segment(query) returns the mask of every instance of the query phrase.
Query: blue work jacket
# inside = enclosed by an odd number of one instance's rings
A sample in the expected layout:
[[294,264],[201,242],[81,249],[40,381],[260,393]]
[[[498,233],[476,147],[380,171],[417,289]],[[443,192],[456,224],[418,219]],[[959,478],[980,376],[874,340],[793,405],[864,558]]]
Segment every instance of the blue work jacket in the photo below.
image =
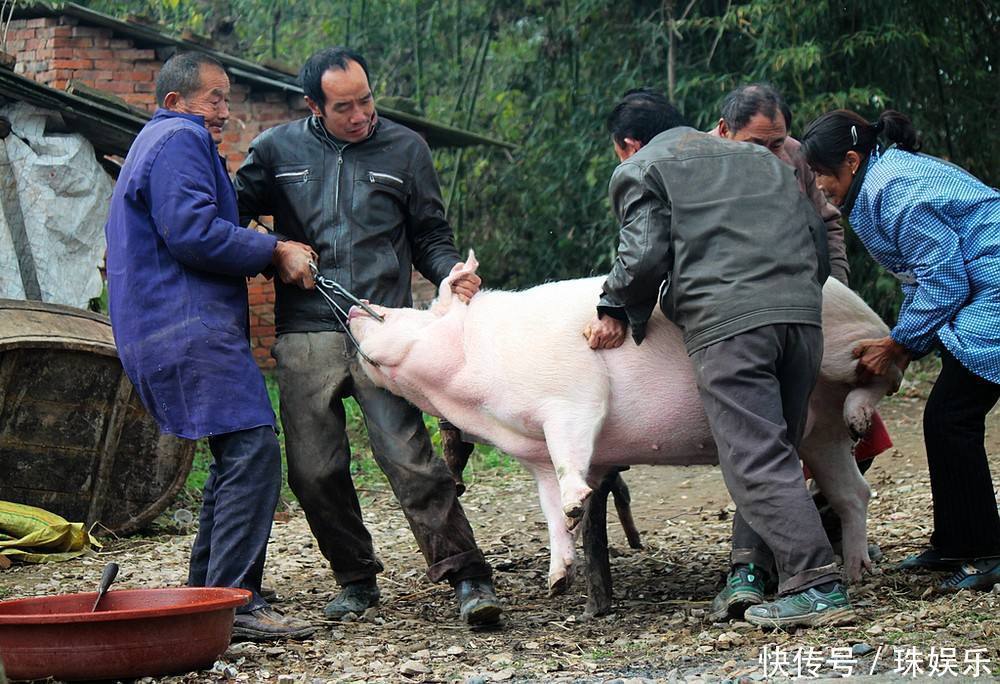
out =
[[163,431],[193,439],[276,423],[263,379],[250,350],[246,279],[269,266],[277,239],[239,226],[235,190],[202,117],[159,109],[138,135],[129,152],[114,191],[106,230],[109,303],[113,330],[121,362],[140,397]]
[[958,167],[929,156],[891,148],[880,154],[873,151],[856,201],[849,217],[851,226],[876,261],[901,281],[904,298],[896,325],[891,332],[892,339],[919,355],[928,352],[938,339],[967,369],[991,382],[1000,384],[1000,193]]

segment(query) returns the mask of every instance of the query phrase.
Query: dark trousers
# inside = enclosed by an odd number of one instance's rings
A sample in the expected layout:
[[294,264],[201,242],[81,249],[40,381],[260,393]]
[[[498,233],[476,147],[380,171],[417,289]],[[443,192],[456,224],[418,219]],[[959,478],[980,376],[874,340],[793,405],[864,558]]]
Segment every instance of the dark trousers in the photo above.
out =
[[312,531],[339,584],[371,578],[383,569],[365,525],[350,471],[351,456],[345,422],[344,398],[355,397],[364,415],[373,456],[389,481],[427,564],[431,581],[489,577],[492,571],[477,546],[471,528],[458,499],[455,485],[446,464],[434,452],[420,411],[406,401],[372,384],[358,363],[353,347],[342,332],[284,333],[271,351],[277,362],[289,484],[300,501]]
[[204,489],[204,498],[199,520],[199,530],[192,548],[188,582],[190,586],[236,587],[250,590],[255,594],[251,603],[236,612],[248,612],[268,605],[260,596],[260,590],[268,540],[281,487],[281,460],[279,443],[271,425],[209,437],[209,444],[213,459]]
[[734,519],[734,563],[754,562],[766,566],[771,552],[778,572],[780,594],[793,593],[827,581],[839,579],[832,553],[816,508],[806,488],[797,448],[804,432],[809,397],[815,383],[822,358],[822,332],[818,326],[783,324],[760,327],[706,347],[692,354],[698,387],[718,450],[724,481],[739,511]]
[[992,383],[969,371],[947,349],[941,349],[942,369],[927,400],[923,418],[924,435],[932,491],[934,515],[934,531],[931,537],[931,545],[945,556],[958,558],[1000,556],[1000,519],[984,442],[986,416],[1000,398],[1000,385]]

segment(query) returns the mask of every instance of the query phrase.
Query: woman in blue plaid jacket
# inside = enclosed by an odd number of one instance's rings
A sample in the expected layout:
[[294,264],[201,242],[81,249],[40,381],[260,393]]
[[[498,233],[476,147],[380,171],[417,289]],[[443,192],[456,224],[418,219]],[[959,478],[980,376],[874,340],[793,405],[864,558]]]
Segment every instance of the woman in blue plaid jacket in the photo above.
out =
[[[801,141],[807,160],[817,177],[817,185],[842,212],[874,259],[900,281],[904,296],[897,323],[887,338],[863,341],[856,349],[860,381],[885,373],[894,364],[904,369],[910,360],[938,348],[943,366],[926,403],[923,424],[934,508],[934,528],[929,548],[899,565],[908,570],[944,570],[954,573],[939,586],[941,591],[971,588],[987,590],[1000,581],[1000,521],[985,446],[985,418],[1000,398],[1000,193],[952,163],[919,153],[918,135],[907,116],[887,110],[874,123],[849,110],[836,110],[819,117],[806,131]],[[890,144],[886,149],[879,144],[880,136]]]

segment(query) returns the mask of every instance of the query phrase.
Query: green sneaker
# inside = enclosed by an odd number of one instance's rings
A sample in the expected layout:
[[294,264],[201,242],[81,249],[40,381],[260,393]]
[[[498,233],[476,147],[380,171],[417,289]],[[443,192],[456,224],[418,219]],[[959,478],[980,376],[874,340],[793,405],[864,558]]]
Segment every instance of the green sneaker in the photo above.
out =
[[752,624],[765,627],[839,625],[852,621],[856,618],[845,589],[840,582],[836,582],[834,587],[827,593],[816,587],[779,598],[775,601],[749,607],[745,612],[744,619]]
[[732,567],[726,579],[726,584],[714,599],[709,614],[710,621],[719,622],[742,617],[748,607],[762,603],[764,599],[766,578],[764,573],[760,571],[752,564],[741,564]]

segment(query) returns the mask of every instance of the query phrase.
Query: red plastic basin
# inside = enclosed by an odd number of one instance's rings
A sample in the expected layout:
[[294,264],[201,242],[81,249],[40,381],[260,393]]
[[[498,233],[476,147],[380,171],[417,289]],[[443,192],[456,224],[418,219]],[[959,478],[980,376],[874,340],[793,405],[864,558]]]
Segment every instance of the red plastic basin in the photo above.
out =
[[34,598],[0,602],[0,657],[10,679],[39,679],[49,677],[63,680],[129,678],[182,673],[209,667],[229,645],[236,607],[249,603],[252,595],[247,590],[226,588],[185,588],[112,590],[104,596],[96,613],[90,612],[96,598],[95,592]]

